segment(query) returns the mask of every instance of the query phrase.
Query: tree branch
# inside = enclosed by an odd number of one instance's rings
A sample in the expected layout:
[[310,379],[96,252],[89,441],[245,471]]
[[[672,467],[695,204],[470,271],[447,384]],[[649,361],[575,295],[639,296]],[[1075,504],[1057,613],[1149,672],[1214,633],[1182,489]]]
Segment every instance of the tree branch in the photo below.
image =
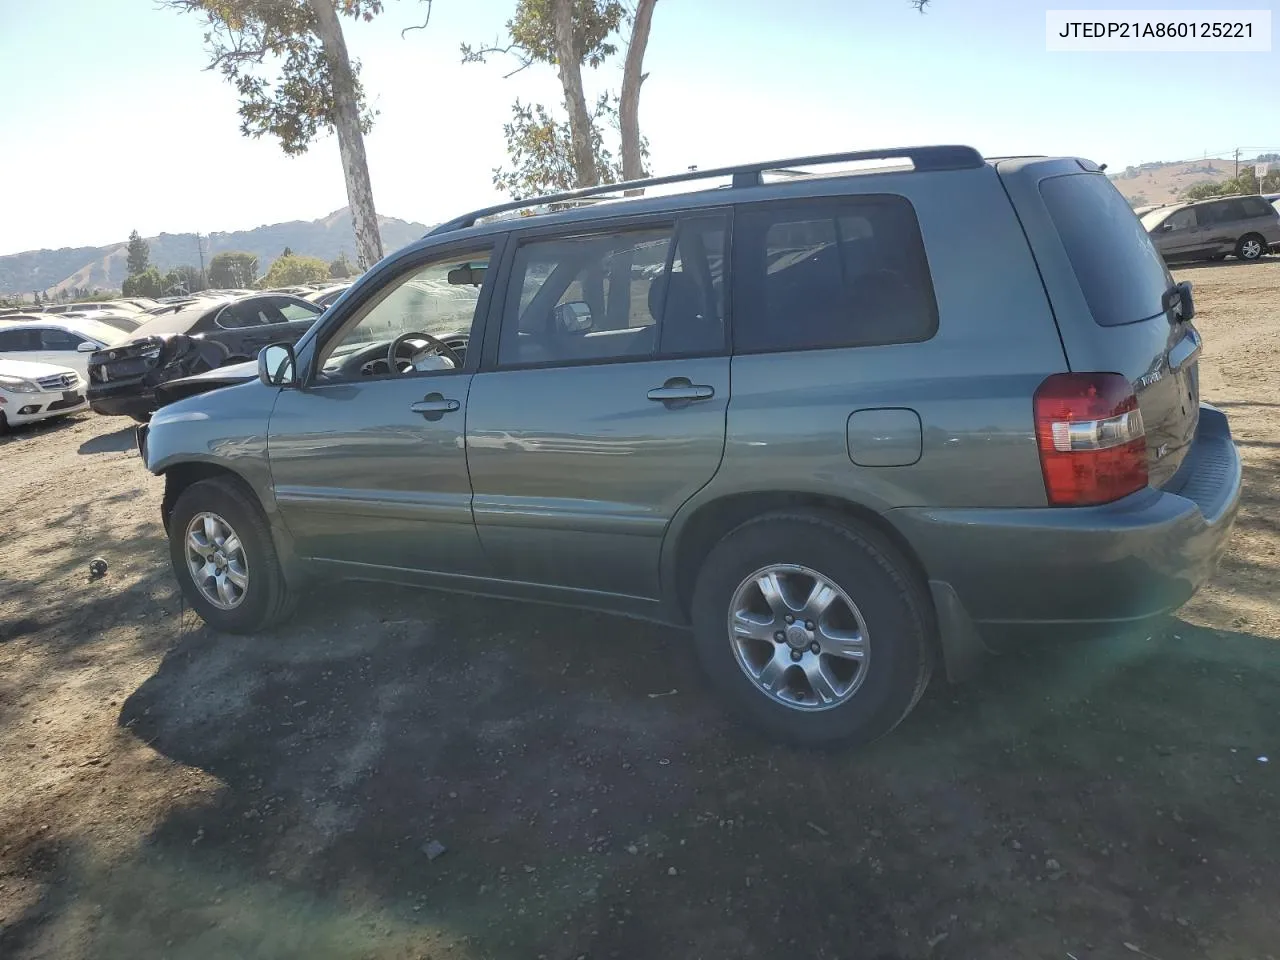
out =
[[425,0],[427,7],[427,14],[423,23],[419,25],[412,25],[401,30],[401,36],[403,40],[406,34],[413,30],[425,30],[429,24],[433,8],[433,0]]

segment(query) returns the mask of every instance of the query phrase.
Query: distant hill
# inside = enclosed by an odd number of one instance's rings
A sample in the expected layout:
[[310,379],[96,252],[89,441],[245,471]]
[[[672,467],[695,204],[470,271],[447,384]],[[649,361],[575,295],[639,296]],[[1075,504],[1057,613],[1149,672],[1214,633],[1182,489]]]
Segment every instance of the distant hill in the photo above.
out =
[[[1187,189],[1202,183],[1220,183],[1230,179],[1236,166],[1233,160],[1205,159],[1191,161],[1147,163],[1110,174],[1112,180],[1124,196],[1135,206],[1169,203],[1182,197]],[[1254,163],[1242,159],[1240,163],[1242,167]]]
[[[126,245],[124,241],[105,246],[29,251],[0,257],[0,295],[82,287],[90,289],[118,289],[126,276]],[[355,239],[348,209],[344,207],[318,220],[296,221],[260,226],[251,230],[215,233],[200,237],[206,265],[218,251],[246,251],[258,255],[260,272],[265,272],[287,245],[294,253],[332,260],[344,252],[355,261]],[[199,265],[195,234],[162,234],[148,238],[151,262],[164,271],[183,264]],[[378,218],[385,252],[389,253],[419,239],[431,228],[426,225],[388,217]]]

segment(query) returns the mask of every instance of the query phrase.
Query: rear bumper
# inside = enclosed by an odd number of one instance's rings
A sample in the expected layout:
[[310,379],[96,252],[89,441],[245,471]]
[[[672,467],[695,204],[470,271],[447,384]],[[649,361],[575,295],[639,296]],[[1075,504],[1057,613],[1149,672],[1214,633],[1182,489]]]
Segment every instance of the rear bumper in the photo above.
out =
[[96,413],[111,416],[142,416],[154,412],[157,406],[154,394],[154,388],[148,381],[147,376],[129,380],[105,384],[91,383],[87,392],[89,404]]
[[947,583],[984,637],[1000,627],[1120,627],[1165,615],[1183,605],[1212,574],[1227,544],[1238,509],[1242,466],[1224,414],[1203,404],[1196,439],[1178,472],[1163,489],[1149,488],[1111,504],[1096,507],[1011,509],[944,509],[906,508],[890,511],[889,517],[917,551],[932,580]]

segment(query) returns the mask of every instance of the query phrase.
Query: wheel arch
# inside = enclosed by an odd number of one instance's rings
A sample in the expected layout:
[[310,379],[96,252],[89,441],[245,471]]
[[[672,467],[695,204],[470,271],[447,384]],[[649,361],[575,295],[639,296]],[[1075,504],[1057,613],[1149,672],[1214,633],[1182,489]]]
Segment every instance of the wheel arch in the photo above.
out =
[[928,574],[918,554],[899,530],[878,511],[864,504],[830,495],[796,491],[769,491],[728,494],[700,505],[680,524],[667,551],[663,574],[664,593],[670,598],[673,612],[678,612],[682,622],[688,622],[691,602],[698,569],[712,547],[730,531],[755,517],[774,512],[804,510],[835,519],[859,523],[884,537],[901,553],[923,585],[928,584]]
[[221,465],[205,461],[182,461],[165,468],[162,473],[165,479],[165,489],[161,509],[163,527],[167,533],[173,509],[179,498],[186,489],[200,481],[222,477],[233,480],[253,494],[255,501],[259,500],[251,485],[243,477],[233,470]]
[[711,548],[726,534],[749,520],[768,513],[805,511],[842,523],[854,522],[879,535],[897,550],[919,582],[932,624],[927,635],[953,682],[972,677],[989,651],[950,584],[930,579],[927,568],[907,538],[881,512],[865,504],[828,494],[796,491],[730,493],[700,505],[672,531],[670,543],[664,544],[662,578],[663,593],[669,621],[689,624],[691,603],[698,570]]

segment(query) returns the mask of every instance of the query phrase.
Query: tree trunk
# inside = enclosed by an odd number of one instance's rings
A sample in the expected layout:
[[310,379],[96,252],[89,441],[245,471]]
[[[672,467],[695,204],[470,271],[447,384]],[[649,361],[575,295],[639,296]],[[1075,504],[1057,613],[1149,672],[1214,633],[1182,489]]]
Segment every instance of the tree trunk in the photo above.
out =
[[581,68],[581,56],[574,37],[572,0],[552,0],[552,6],[556,59],[569,117],[576,185],[580,187],[595,186],[598,180],[592,141],[592,123],[586,104]]
[[638,112],[641,86],[645,78],[642,70],[644,57],[650,32],[653,11],[657,0],[638,0],[624,66],[619,106],[623,180],[635,180],[645,176],[640,144],[640,134]]
[[345,178],[348,200],[354,230],[357,256],[361,270],[367,269],[382,258],[383,251],[367,164],[354,81],[346,45],[333,0],[308,0],[316,19],[316,27],[329,67],[334,107],[334,121]]

